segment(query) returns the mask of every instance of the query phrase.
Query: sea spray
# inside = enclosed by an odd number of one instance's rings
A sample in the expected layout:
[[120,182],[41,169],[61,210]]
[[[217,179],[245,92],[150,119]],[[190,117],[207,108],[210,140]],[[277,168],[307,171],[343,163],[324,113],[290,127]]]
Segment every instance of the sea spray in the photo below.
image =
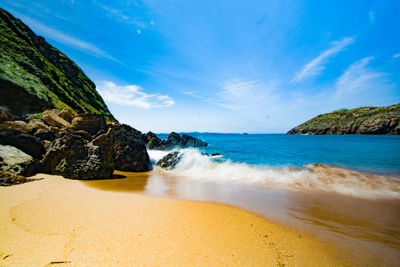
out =
[[[335,192],[341,194],[364,198],[377,199],[384,199],[391,198],[400,199],[400,180],[394,177],[377,175],[359,172],[339,167],[323,164],[307,164],[300,168],[294,168],[286,166],[280,167],[274,167],[266,165],[254,165],[243,163],[233,162],[228,159],[210,157],[202,154],[198,149],[179,149],[183,156],[181,160],[171,172],[180,177],[200,181],[222,184],[227,183],[252,185],[262,187],[280,187],[295,190],[317,190],[329,192]],[[157,162],[171,151],[162,151],[150,150],[149,154],[153,162]]]

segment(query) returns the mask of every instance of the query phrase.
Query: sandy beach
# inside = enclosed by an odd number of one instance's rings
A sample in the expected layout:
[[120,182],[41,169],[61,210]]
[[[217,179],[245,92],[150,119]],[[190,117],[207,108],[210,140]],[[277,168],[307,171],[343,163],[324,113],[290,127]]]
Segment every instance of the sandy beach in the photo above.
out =
[[157,198],[133,193],[115,192],[108,192],[88,187],[79,181],[65,179],[61,177],[40,174],[35,177],[42,180],[15,186],[0,188],[0,266],[43,266],[47,265],[94,266],[112,265],[116,266],[139,265],[221,266],[225,265],[248,266],[317,266],[351,265],[345,255],[341,254],[329,244],[318,241],[308,235],[268,221],[260,216],[232,206],[209,203]]

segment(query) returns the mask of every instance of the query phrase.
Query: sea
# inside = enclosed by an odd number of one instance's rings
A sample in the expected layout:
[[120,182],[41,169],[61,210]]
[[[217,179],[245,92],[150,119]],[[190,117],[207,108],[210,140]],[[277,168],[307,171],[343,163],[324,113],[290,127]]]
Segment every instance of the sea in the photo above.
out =
[[[182,154],[182,158],[173,170],[165,170],[155,166],[157,162],[171,151],[148,150],[149,155],[155,167],[153,171],[145,173],[123,173],[128,179],[101,181],[87,181],[88,185],[107,190],[140,193],[159,197],[174,198],[195,201],[205,201],[235,206],[260,215],[271,221],[305,232],[323,241],[333,243],[342,249],[346,255],[357,260],[358,265],[383,265],[398,266],[400,259],[400,136],[392,135],[298,135],[276,134],[247,134],[187,133],[208,143],[208,147],[178,149]],[[167,139],[168,134],[157,134],[162,139]]]

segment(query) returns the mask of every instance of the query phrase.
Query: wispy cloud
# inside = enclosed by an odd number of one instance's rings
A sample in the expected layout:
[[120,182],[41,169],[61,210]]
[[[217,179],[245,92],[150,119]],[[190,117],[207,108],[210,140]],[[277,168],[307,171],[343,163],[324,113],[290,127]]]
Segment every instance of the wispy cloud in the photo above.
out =
[[393,59],[395,59],[400,58],[400,53],[395,54],[393,55]]
[[102,9],[106,11],[108,16],[122,22],[134,25],[142,29],[146,28],[146,24],[131,16],[127,14],[122,10],[100,3],[97,1],[92,2]]
[[354,37],[347,37],[337,41],[333,42],[331,47],[323,52],[304,66],[301,71],[296,74],[292,80],[292,82],[299,82],[309,77],[318,75],[321,71],[325,69],[325,65],[330,57],[335,55],[344,49],[350,44],[354,43],[355,39]]
[[336,98],[340,98],[345,99],[357,95],[361,97],[367,92],[381,92],[393,88],[394,84],[388,79],[386,73],[380,72],[368,67],[368,65],[375,57],[366,57],[357,61],[350,65],[344,73],[337,79],[336,84],[336,90],[334,96]]
[[37,33],[45,37],[50,39],[70,46],[81,51],[88,52],[96,56],[103,57],[118,62],[118,60],[108,54],[96,46],[88,42],[83,41],[77,38],[73,37],[53,28],[47,26],[27,16],[19,15],[20,18],[30,27]]
[[117,104],[123,106],[131,106],[142,109],[147,109],[169,107],[173,106],[175,102],[172,98],[167,95],[155,94],[149,94],[145,92],[143,88],[137,85],[126,85],[124,86],[118,85],[110,81],[102,81],[98,83],[98,90],[100,94],[106,102]]

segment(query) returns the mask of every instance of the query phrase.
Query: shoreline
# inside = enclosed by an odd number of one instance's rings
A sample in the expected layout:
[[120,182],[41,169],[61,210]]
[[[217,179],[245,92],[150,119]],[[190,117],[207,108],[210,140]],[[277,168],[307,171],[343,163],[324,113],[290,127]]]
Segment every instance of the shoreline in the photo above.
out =
[[91,188],[78,181],[65,179],[59,176],[38,174],[36,178],[46,178],[39,181],[0,189],[0,226],[2,230],[0,236],[0,264],[5,266],[50,265],[58,264],[73,265],[114,264],[121,265],[144,264],[155,265],[211,265],[287,265],[332,265],[355,264],[349,257],[341,253],[329,243],[318,241],[307,234],[269,221],[257,214],[230,205],[152,197],[141,194],[103,191]]

